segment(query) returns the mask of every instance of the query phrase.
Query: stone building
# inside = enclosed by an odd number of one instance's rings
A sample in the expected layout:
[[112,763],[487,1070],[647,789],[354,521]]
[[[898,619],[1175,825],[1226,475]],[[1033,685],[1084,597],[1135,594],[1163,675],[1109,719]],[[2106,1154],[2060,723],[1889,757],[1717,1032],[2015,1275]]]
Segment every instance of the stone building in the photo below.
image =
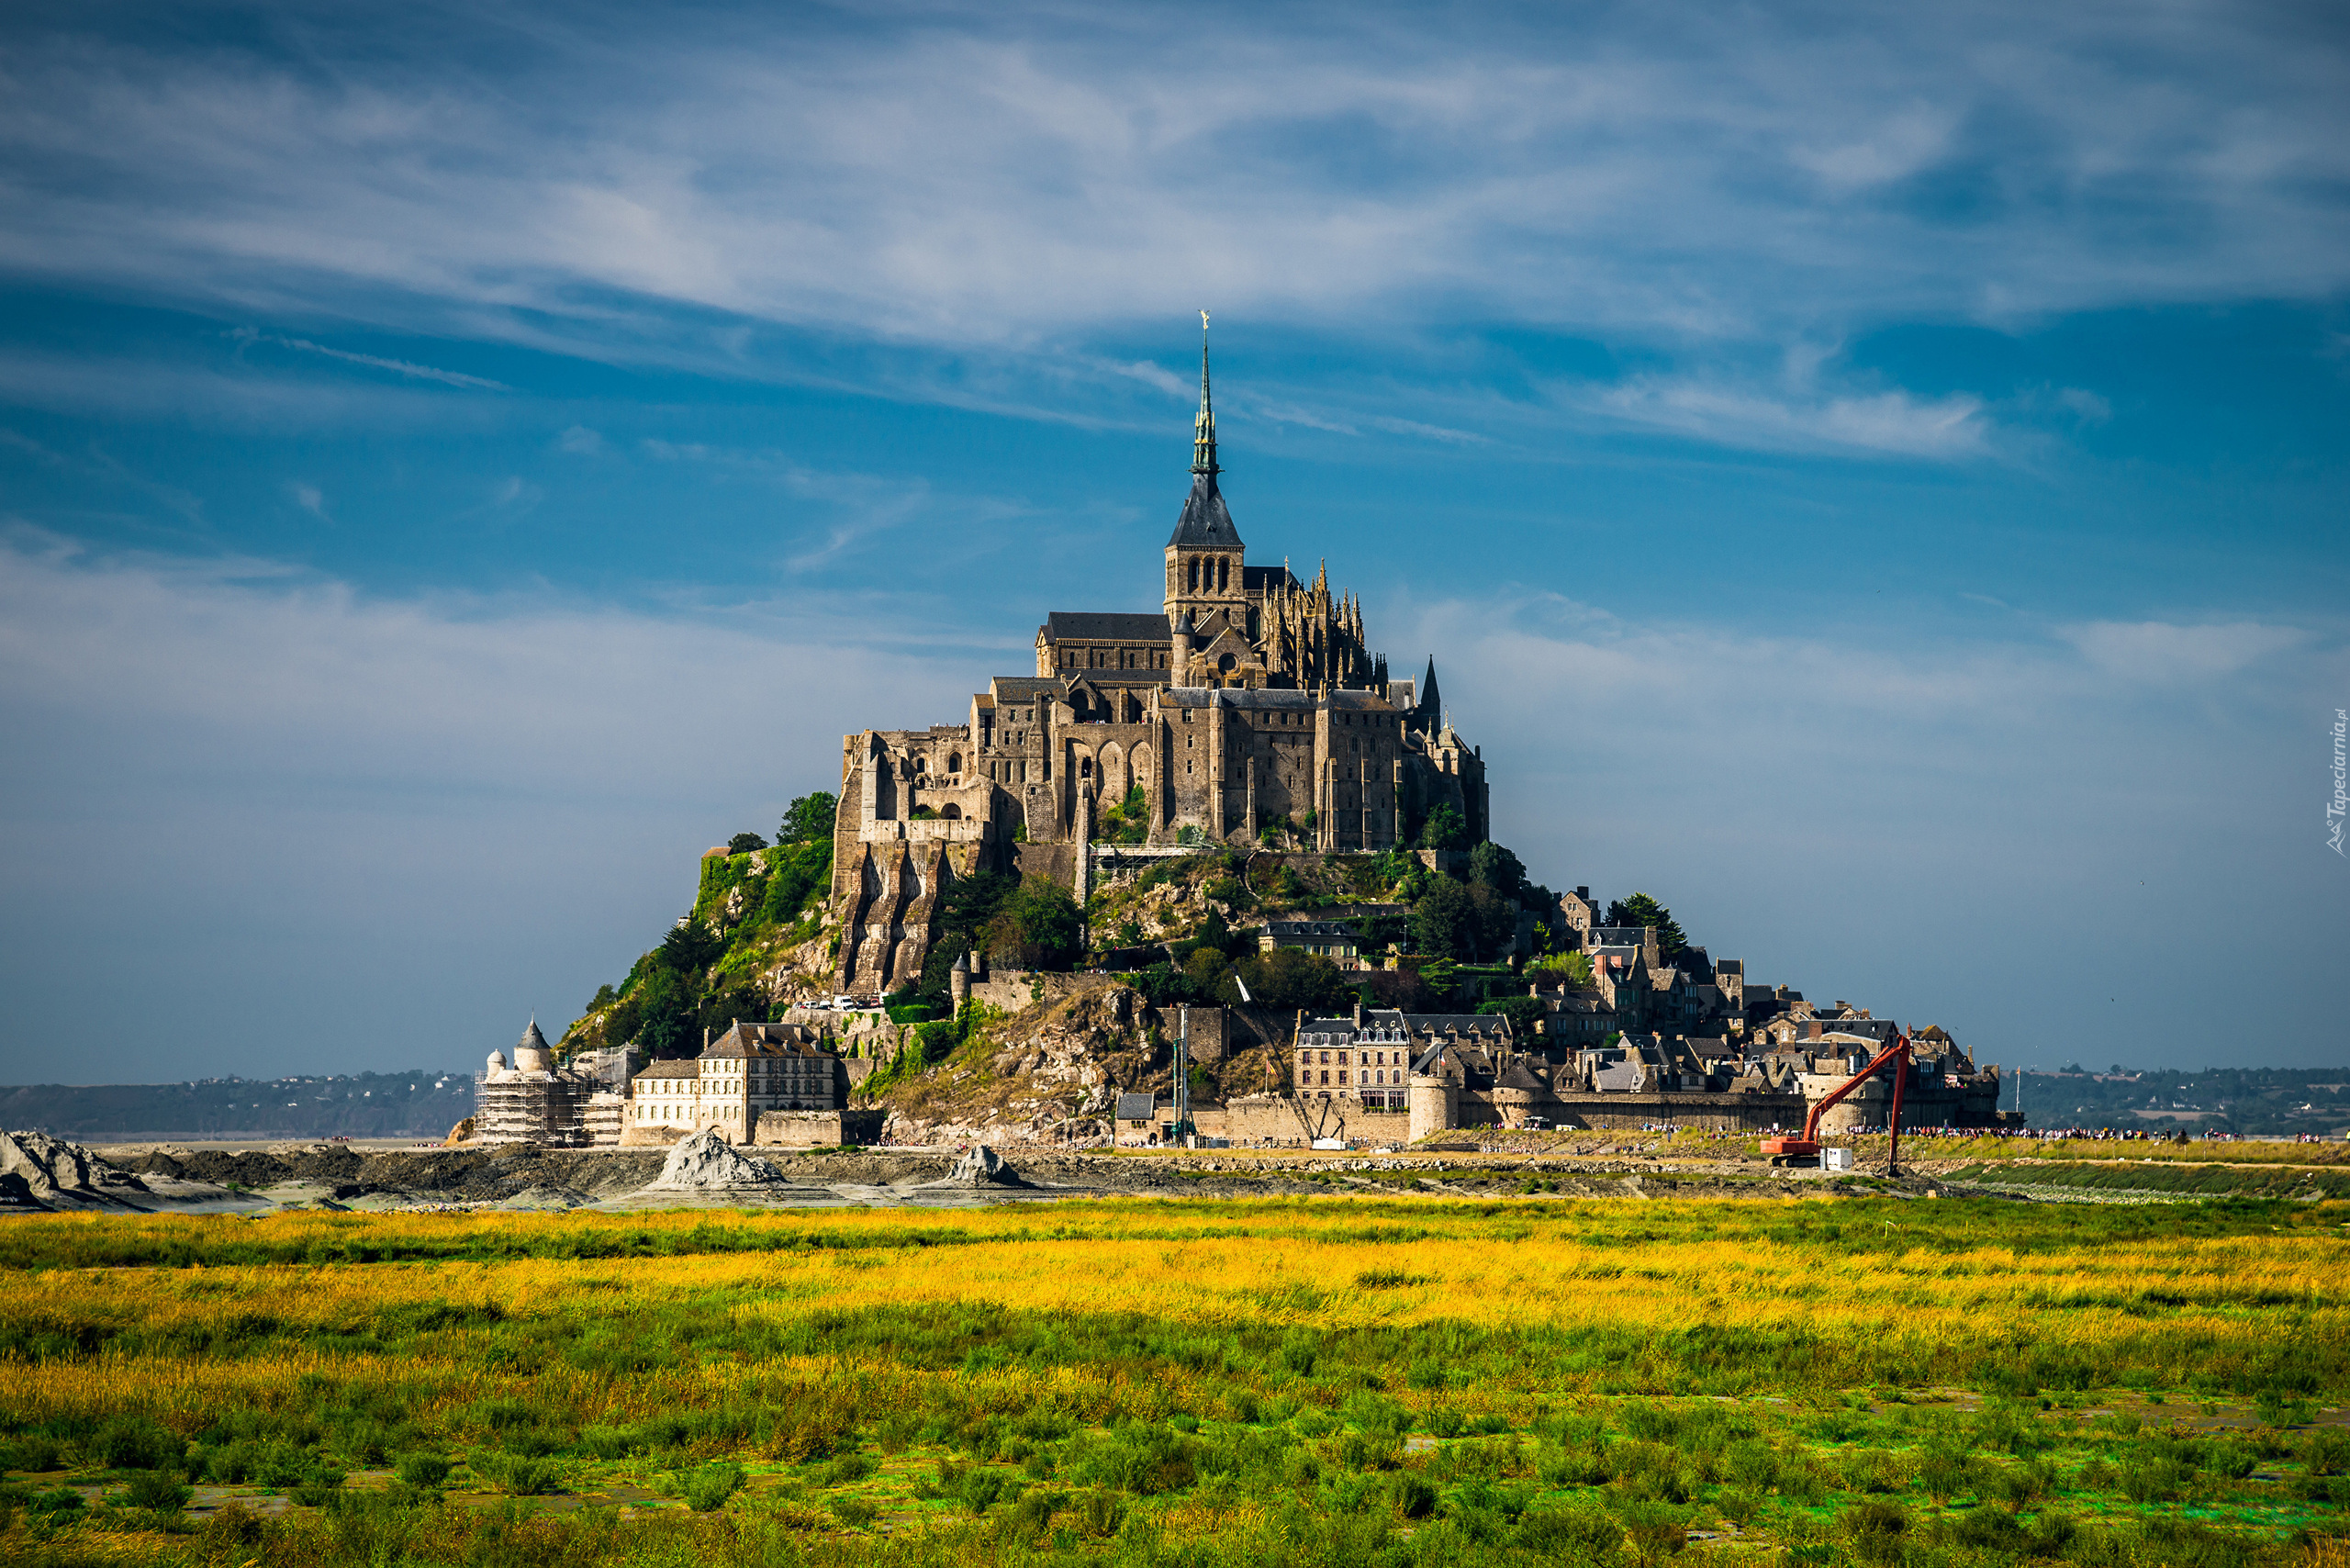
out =
[[495,1144],[531,1143],[553,1147],[581,1147],[604,1140],[598,1133],[617,1131],[620,1096],[592,1072],[556,1065],[552,1049],[532,1018],[518,1044],[510,1066],[502,1051],[489,1053],[484,1072],[477,1078],[474,1137],[480,1142]]
[[811,1027],[794,1024],[737,1022],[695,1058],[654,1060],[636,1075],[621,1142],[632,1145],[663,1144],[712,1127],[733,1144],[812,1145],[866,1141],[878,1128],[865,1129],[864,1120],[879,1121],[879,1113],[848,1111],[849,1068]]
[[1273,829],[1317,851],[1380,851],[1411,840],[1439,806],[1458,812],[1472,843],[1487,837],[1488,790],[1482,756],[1455,732],[1440,706],[1432,658],[1421,683],[1390,678],[1385,659],[1371,651],[1361,605],[1331,587],[1325,568],[1304,582],[1287,566],[1252,566],[1222,491],[1205,349],[1190,490],[1163,551],[1160,611],[1053,611],[1037,630],[1033,674],[998,676],[972,698],[963,722],[917,730],[869,730],[845,737],[832,895],[845,927],[835,983],[841,991],[877,992],[918,975],[934,935],[939,896],[953,880],[983,868],[1047,874],[1085,890],[1088,846],[1103,836],[1106,813],[1118,811],[1124,841],[1150,846],[1254,843]]

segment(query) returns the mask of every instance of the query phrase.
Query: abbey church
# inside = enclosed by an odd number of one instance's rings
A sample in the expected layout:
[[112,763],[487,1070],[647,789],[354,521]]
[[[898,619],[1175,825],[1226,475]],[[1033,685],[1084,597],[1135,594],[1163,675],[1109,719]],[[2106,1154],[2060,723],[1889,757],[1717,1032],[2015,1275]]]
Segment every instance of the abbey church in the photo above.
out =
[[919,975],[931,941],[936,901],[954,879],[985,868],[1051,875],[1084,892],[1091,853],[1114,813],[1118,842],[1145,846],[1258,845],[1269,839],[1328,853],[1379,851],[1415,841],[1429,813],[1447,806],[1462,817],[1469,844],[1487,838],[1487,791],[1481,757],[1454,733],[1442,711],[1431,659],[1423,682],[1390,679],[1386,660],[1370,649],[1360,604],[1332,590],[1324,569],[1306,584],[1284,566],[1252,566],[1221,488],[1205,346],[1190,490],[1165,548],[1161,610],[1050,612],[1036,634],[1034,674],[997,677],[973,697],[965,722],[920,730],[869,730],[845,737],[832,897],[845,926],[836,983],[843,991],[880,991]]

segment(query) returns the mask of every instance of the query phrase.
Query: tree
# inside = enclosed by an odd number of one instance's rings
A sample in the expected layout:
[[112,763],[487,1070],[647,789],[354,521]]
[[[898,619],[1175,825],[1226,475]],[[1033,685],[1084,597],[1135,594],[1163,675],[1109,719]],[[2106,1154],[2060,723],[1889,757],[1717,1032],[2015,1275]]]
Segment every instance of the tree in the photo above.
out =
[[1480,1014],[1496,1014],[1507,1017],[1514,1036],[1521,1044],[1536,1033],[1538,1024],[1547,1016],[1548,1009],[1540,1000],[1531,996],[1510,996],[1486,1001],[1476,1009]]
[[1045,877],[1027,879],[1002,903],[988,926],[988,950],[1012,958],[1014,968],[1067,969],[1083,951],[1083,916],[1069,890]]
[[1433,878],[1428,890],[1414,905],[1410,923],[1413,943],[1417,952],[1439,958],[1455,958],[1468,957],[1473,946],[1472,910],[1468,888],[1450,877]]
[[1015,877],[1001,872],[982,871],[950,881],[938,901],[939,936],[929,951],[914,989],[923,1001],[942,1011],[950,1006],[952,967],[964,954],[983,946],[983,934],[1021,884]]
[[1428,816],[1420,833],[1419,846],[1426,849],[1438,850],[1458,849],[1468,838],[1468,829],[1465,820],[1458,810],[1446,803],[1438,806]]
[[1418,970],[1411,968],[1371,971],[1362,977],[1361,990],[1366,1004],[1412,1013],[1430,1012],[1436,1001],[1436,995]]
[[817,791],[794,799],[788,808],[777,834],[777,844],[795,844],[818,840],[830,841],[834,835],[838,802],[833,793]]
[[[1353,994],[1336,965],[1326,957],[1294,948],[1278,948],[1244,959],[1237,968],[1256,1004],[1291,1012],[1300,1009],[1325,1014],[1352,1002]],[[1237,1002],[1239,997],[1236,987],[1229,1000]]]
[[1548,977],[1561,980],[1572,988],[1579,989],[1590,986],[1594,980],[1594,971],[1589,956],[1578,950],[1547,955],[1528,965],[1525,972],[1530,977]]
[[767,840],[755,833],[745,832],[734,834],[729,841],[727,847],[730,855],[738,855],[755,852],[767,847]]
[[663,964],[651,969],[635,997],[639,1023],[634,1040],[656,1059],[697,1055],[700,1045],[696,1020],[698,997],[693,983],[672,968]]
[[1605,923],[1611,926],[1652,927],[1656,928],[1662,961],[1669,966],[1688,947],[1684,931],[1674,921],[1669,909],[1646,893],[1637,891],[1630,898],[1611,902]]
[[1525,896],[1529,891],[1523,864],[1516,855],[1499,844],[1489,840],[1477,846],[1471,851],[1470,872],[1472,881],[1487,887],[1497,896],[1524,905],[1530,901]]
[[680,975],[696,980],[722,956],[725,940],[702,922],[688,920],[672,929],[665,937],[657,952],[661,964]]
[[1464,961],[1474,961],[1500,955],[1514,941],[1516,915],[1512,907],[1483,884],[1464,884],[1448,876],[1432,878],[1428,891],[1414,906],[1410,928],[1416,950],[1430,956]]

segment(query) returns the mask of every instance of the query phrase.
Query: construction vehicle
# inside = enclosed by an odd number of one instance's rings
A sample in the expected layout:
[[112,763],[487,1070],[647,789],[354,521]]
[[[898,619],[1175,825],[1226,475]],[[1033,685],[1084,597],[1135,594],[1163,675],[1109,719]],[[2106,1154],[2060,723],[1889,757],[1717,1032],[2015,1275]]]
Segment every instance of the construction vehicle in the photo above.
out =
[[1774,1166],[1818,1164],[1823,1148],[1818,1139],[1818,1126],[1825,1113],[1889,1064],[1893,1064],[1893,1095],[1889,1121],[1891,1138],[1887,1174],[1898,1174],[1898,1142],[1901,1104],[1911,1056],[1911,1043],[1907,1036],[1900,1036],[1865,1066],[1810,1108],[1801,1135],[1785,1135],[1763,1139],[1760,1146]]

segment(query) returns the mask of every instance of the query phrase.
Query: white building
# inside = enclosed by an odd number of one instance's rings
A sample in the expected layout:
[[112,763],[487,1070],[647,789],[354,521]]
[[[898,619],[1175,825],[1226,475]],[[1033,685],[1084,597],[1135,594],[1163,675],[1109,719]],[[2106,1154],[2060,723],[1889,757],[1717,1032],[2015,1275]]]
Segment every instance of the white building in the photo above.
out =
[[839,1112],[845,1107],[848,1084],[845,1064],[803,1025],[738,1022],[696,1058],[653,1061],[634,1077],[623,1142],[663,1143],[711,1127],[738,1145],[758,1141],[761,1114]]

